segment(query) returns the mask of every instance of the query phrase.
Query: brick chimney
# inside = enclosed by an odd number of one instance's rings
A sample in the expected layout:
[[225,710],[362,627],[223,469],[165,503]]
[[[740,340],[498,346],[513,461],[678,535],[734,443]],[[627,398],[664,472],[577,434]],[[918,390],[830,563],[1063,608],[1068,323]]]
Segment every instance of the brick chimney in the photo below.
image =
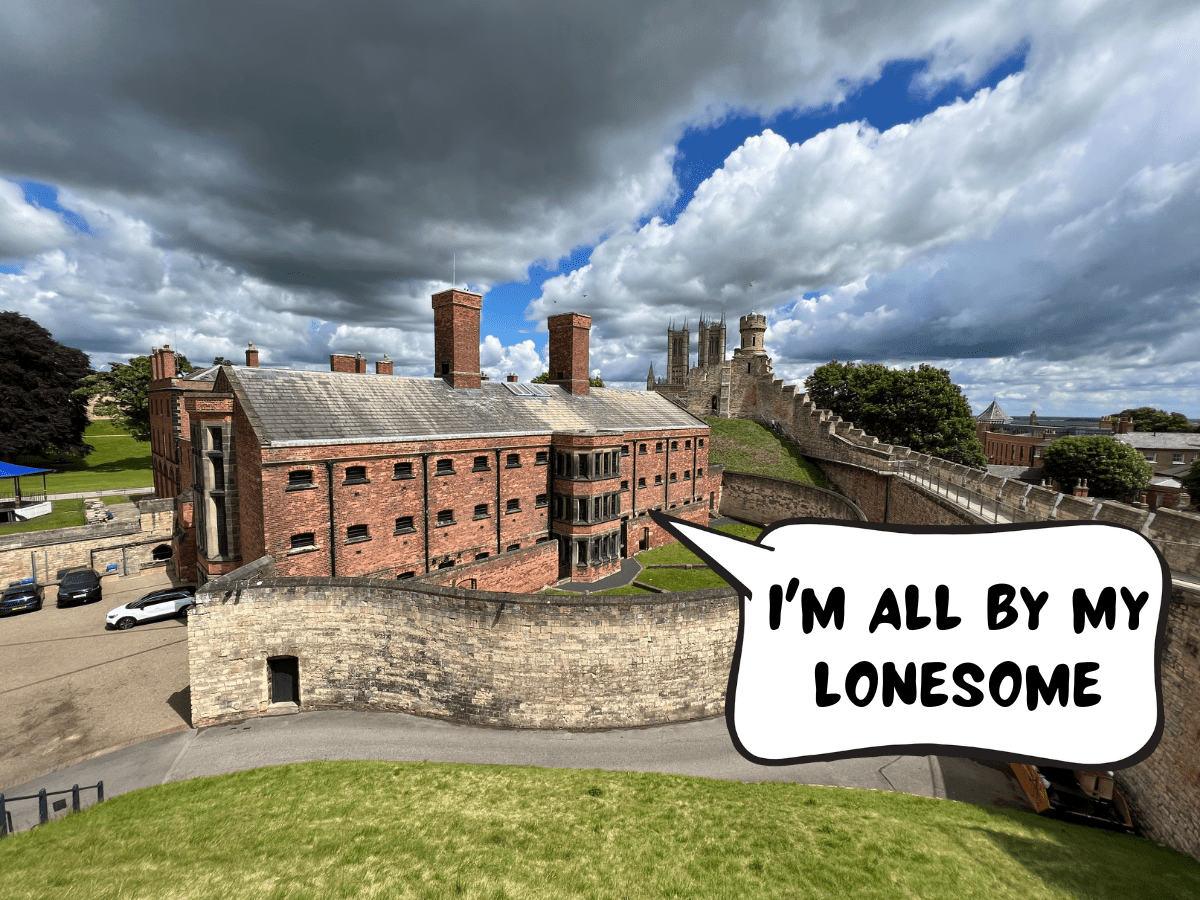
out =
[[176,376],[175,359],[175,354],[168,344],[161,348],[153,347],[151,357],[151,375],[153,381],[162,378],[170,378]]
[[1133,430],[1133,424],[1131,416],[1122,416],[1117,423],[1116,433],[1120,434],[1131,433]]
[[506,381],[510,383],[518,382],[518,375],[515,373],[509,373],[506,377]]
[[352,373],[356,371],[356,364],[355,357],[348,354],[330,354],[330,371],[335,372]]
[[1085,498],[1088,496],[1088,488],[1086,478],[1077,480],[1072,494],[1076,497]]
[[453,388],[481,388],[479,347],[482,295],[451,289],[433,295],[435,338],[435,377],[441,377]]
[[359,374],[367,374],[367,361],[361,352],[357,352],[355,356],[355,367],[354,371]]
[[590,393],[589,377],[591,316],[570,312],[548,318],[549,338],[549,383],[558,385],[571,394],[586,395]]
[[259,367],[259,352],[251,340],[246,351],[246,367]]
[[393,363],[386,354],[382,360],[376,361],[375,366],[377,375],[393,375]]

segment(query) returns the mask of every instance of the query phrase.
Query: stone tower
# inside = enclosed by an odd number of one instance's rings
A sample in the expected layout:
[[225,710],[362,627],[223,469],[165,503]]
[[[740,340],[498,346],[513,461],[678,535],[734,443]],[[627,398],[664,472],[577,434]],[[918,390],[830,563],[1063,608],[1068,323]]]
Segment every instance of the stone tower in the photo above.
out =
[[748,355],[765,356],[764,340],[766,328],[766,319],[765,315],[753,313],[740,318],[741,347],[738,356]]
[[719,324],[711,321],[707,321],[701,316],[699,327],[697,362],[697,368],[718,368],[725,362],[726,342],[726,326],[723,314]]
[[675,330],[673,320],[668,329],[667,379],[669,384],[685,385],[690,365],[690,336],[687,324],[685,319],[682,329]]

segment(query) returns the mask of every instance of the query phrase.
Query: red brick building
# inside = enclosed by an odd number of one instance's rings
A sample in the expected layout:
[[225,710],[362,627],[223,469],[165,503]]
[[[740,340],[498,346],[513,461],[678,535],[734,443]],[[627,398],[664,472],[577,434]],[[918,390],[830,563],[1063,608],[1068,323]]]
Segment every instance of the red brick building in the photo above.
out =
[[[550,384],[482,381],[479,368],[480,295],[454,290],[435,295],[435,379],[392,377],[390,361],[367,375],[365,358],[334,355],[329,373],[222,364],[208,390],[164,385],[156,394],[178,391],[191,459],[190,489],[179,497],[183,533],[177,536],[177,564],[183,577],[204,581],[269,553],[279,575],[409,577],[469,583],[481,589],[530,591],[565,578],[589,583],[616,571],[624,557],[671,540],[646,515],[650,509],[667,509],[679,517],[704,524],[719,495],[720,479],[708,471],[709,426],[655,393],[589,387],[589,316],[569,312],[549,319]],[[188,531],[194,533],[195,571],[188,571]]]

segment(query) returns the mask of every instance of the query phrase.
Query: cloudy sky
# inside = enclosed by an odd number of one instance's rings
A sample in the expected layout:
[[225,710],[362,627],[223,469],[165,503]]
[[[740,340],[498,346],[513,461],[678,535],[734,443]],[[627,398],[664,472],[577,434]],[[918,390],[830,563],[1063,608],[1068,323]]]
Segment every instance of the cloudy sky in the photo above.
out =
[[727,315],[733,351],[739,315],[764,311],[776,373],[796,381],[830,358],[948,367],[978,412],[996,396],[1011,414],[1098,414],[1145,404],[1200,417],[1200,11],[1194,2],[744,3],[714,11],[683,3],[326,4],[285,2],[130,3],[0,2],[0,307],[28,315],[101,366],[170,342],[199,364],[258,345],[264,365],[327,369],[330,351],[392,357],[398,374],[432,374],[432,294],[455,283],[484,293],[482,361],[489,374],[534,376],[544,369],[547,315],[574,310],[592,315],[592,365],[610,385],[642,386],[650,363],[663,372],[668,321],[699,317]]

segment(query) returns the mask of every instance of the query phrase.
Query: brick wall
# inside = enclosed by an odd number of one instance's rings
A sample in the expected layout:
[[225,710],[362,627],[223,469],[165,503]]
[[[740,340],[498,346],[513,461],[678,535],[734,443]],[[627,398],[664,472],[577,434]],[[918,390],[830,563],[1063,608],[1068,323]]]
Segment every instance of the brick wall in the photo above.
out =
[[299,660],[301,709],[342,708],[398,711],[468,723],[530,728],[599,729],[691,720],[721,715],[737,631],[738,599],[729,588],[659,597],[567,598],[464,591],[456,588],[358,579],[256,579],[252,582],[216,582],[200,593],[188,629],[193,725],[199,727],[260,715],[269,706],[267,657],[294,656]]
[[436,569],[427,575],[417,576],[418,582],[473,590],[517,593],[536,592],[559,579],[559,553],[557,541],[549,540],[480,560],[444,569]]

